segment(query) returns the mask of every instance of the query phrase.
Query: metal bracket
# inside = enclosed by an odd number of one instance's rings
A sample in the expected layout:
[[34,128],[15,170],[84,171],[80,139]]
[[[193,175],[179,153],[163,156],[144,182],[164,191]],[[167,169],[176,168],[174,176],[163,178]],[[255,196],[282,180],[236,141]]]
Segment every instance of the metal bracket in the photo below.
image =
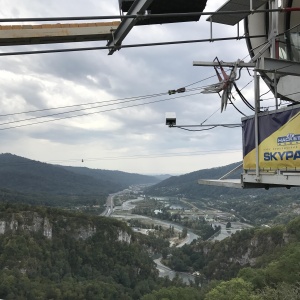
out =
[[144,15],[146,10],[150,6],[153,1],[154,0],[135,0],[134,2],[128,11],[127,15],[141,15],[136,18],[126,18],[122,20],[122,21],[114,33],[114,34],[107,44],[107,47],[110,47],[109,54],[110,55],[112,55],[115,51],[120,49],[122,42],[137,22],[139,18]]

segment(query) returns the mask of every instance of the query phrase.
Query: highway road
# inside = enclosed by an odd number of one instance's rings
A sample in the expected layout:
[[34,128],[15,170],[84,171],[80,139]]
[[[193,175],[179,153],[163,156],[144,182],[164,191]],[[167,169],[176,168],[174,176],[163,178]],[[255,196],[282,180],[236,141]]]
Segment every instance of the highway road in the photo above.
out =
[[113,213],[114,209],[114,197],[120,193],[119,191],[118,193],[110,194],[107,199],[106,203],[106,207],[104,211],[101,215],[102,216],[106,216],[108,217]]

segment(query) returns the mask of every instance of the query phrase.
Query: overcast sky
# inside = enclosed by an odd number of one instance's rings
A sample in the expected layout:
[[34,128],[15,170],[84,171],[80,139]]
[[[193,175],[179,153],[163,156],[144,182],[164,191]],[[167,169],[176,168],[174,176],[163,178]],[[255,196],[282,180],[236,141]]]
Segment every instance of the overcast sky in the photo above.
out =
[[[181,45],[146,47],[123,49],[108,57],[108,50],[18,56],[0,57],[0,109],[1,115],[13,114],[41,109],[98,102],[98,104],[72,107],[64,110],[51,110],[38,113],[31,112],[17,115],[1,116],[0,125],[1,153],[9,153],[44,162],[103,169],[117,170],[147,174],[182,174],[202,169],[220,166],[242,160],[242,136],[241,129],[216,128],[210,131],[194,132],[168,128],[165,124],[165,112],[177,112],[177,125],[192,125],[199,124],[208,119],[205,124],[224,123],[240,123],[241,115],[230,105],[222,115],[219,110],[220,100],[218,94],[205,95],[199,93],[199,89],[183,94],[167,95],[168,90],[181,88],[194,89],[217,82],[217,77],[208,78],[215,75],[213,68],[206,67],[193,67],[193,61],[212,61],[216,56],[223,61],[249,60],[245,40],[227,42],[199,43]],[[103,15],[115,15],[119,13],[118,0],[87,0],[83,1],[59,0],[46,1],[34,0],[4,0],[2,4],[0,14],[2,18],[24,17],[50,17]],[[148,43],[210,38],[209,23],[204,15],[198,22],[145,26],[136,26],[122,44]],[[74,47],[105,46],[107,42],[100,42],[36,46],[2,47],[1,52]],[[237,34],[236,27],[214,25],[214,37],[231,37]],[[3,124],[9,122],[78,109],[90,108],[97,105],[97,108],[23,122]],[[214,11],[227,0],[209,0],[205,11]],[[245,70],[237,84],[241,89],[253,79]],[[123,99],[165,93],[162,96],[122,103]],[[247,99],[253,104],[252,83],[242,90]],[[56,118],[91,113],[95,114],[51,122]],[[236,96],[236,104],[245,114],[251,114]],[[35,125],[27,125],[35,121],[52,121]],[[116,105],[102,106],[113,103],[103,101],[115,100]],[[21,125],[27,126],[6,129]]]

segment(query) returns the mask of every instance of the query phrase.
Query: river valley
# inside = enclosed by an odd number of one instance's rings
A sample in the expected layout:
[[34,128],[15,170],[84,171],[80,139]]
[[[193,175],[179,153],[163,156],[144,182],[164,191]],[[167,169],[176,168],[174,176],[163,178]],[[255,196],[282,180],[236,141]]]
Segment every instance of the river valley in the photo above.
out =
[[[108,199],[106,213],[111,217],[124,220],[135,219],[140,219],[146,221],[155,225],[162,226],[166,228],[173,226],[175,230],[180,231],[184,230],[182,225],[176,224],[172,222],[142,215],[134,214],[131,213],[132,209],[134,209],[138,202],[145,200],[143,197],[137,197],[137,199],[133,199],[125,201],[119,206],[115,206],[113,200],[116,195],[121,196],[122,192],[109,196]],[[208,239],[211,241],[221,240],[226,238],[237,231],[243,229],[253,227],[250,225],[238,222],[231,222],[231,227],[226,229],[226,222],[217,222],[210,218],[210,223],[214,226],[220,226],[221,230],[220,230]],[[159,274],[162,277],[168,276],[172,280],[177,274],[187,285],[191,281],[193,282],[195,278],[192,274],[175,272],[166,266],[161,263],[161,259],[159,257],[153,261],[156,263]],[[190,244],[194,240],[199,238],[199,236],[188,229],[186,238],[176,245],[176,247],[181,247],[186,244]],[[224,212],[208,209],[210,210],[203,210],[199,213],[204,216],[219,215],[225,214]],[[147,232],[140,229],[135,229],[143,233]],[[181,208],[177,206],[175,209]]]

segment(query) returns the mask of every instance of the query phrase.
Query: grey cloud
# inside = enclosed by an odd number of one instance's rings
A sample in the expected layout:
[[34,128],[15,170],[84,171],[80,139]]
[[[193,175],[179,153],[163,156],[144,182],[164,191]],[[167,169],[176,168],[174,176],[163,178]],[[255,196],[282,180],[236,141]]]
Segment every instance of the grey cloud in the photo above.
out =
[[[218,43],[210,44],[199,43],[194,44],[123,49],[108,57],[107,51],[95,51],[72,53],[37,55],[3,60],[3,69],[20,74],[25,78],[20,86],[13,85],[3,86],[3,90],[9,97],[20,95],[27,103],[28,107],[45,107],[50,104],[43,98],[48,89],[26,79],[28,74],[42,78],[47,83],[53,84],[57,90],[61,90],[62,97],[69,94],[65,84],[60,84],[60,80],[67,80],[87,89],[97,97],[97,93],[104,91],[113,99],[160,93],[179,88],[214,75],[214,70],[210,68],[192,67],[193,60],[211,61],[217,56],[222,60],[240,59],[239,54],[233,53],[231,44]],[[97,151],[89,148],[96,142],[111,150],[112,156],[117,149],[129,149],[128,153],[135,154],[136,148],[141,153],[152,153],[177,152],[183,149],[203,150],[241,147],[241,138],[237,129],[223,129],[219,128],[206,132],[189,132],[176,129],[171,129],[164,125],[165,111],[176,111],[180,124],[198,124],[202,122],[220,107],[219,95],[196,95],[164,102],[111,112],[95,114],[90,120],[97,120],[103,114],[109,117],[109,124],[117,124],[113,130],[108,126],[100,130],[79,128],[84,119],[80,118],[72,119],[72,122],[62,121],[33,126],[19,130],[11,131],[17,141],[21,132],[24,139],[30,139],[30,143],[38,144],[47,141],[57,147],[58,152],[63,153],[65,148],[73,147],[75,156],[78,145],[85,145],[91,151]],[[46,7],[39,1],[33,0],[30,10],[21,1],[17,2],[20,16],[48,16],[108,14],[117,13],[117,0],[113,2],[106,0],[100,2],[90,1],[84,4],[75,4],[69,0],[62,2],[54,0]],[[185,24],[177,24],[152,27],[135,28],[125,40],[124,44],[206,38],[210,33],[206,30],[209,26],[204,17],[200,22]],[[218,113],[209,119],[209,122],[232,122],[240,119],[239,113],[235,112],[231,106],[224,114]],[[37,49],[43,49],[69,47],[83,47],[105,45],[105,42],[95,42],[64,45],[48,45],[33,47]],[[74,104],[80,101],[93,102],[82,95],[72,94]],[[216,78],[188,87],[195,88],[215,82]],[[144,100],[147,102],[172,97],[166,96]],[[241,42],[234,48],[237,52],[243,47]],[[45,157],[55,154],[45,152]],[[123,106],[132,105],[140,102],[133,102]],[[31,49],[29,46],[21,49]]]

